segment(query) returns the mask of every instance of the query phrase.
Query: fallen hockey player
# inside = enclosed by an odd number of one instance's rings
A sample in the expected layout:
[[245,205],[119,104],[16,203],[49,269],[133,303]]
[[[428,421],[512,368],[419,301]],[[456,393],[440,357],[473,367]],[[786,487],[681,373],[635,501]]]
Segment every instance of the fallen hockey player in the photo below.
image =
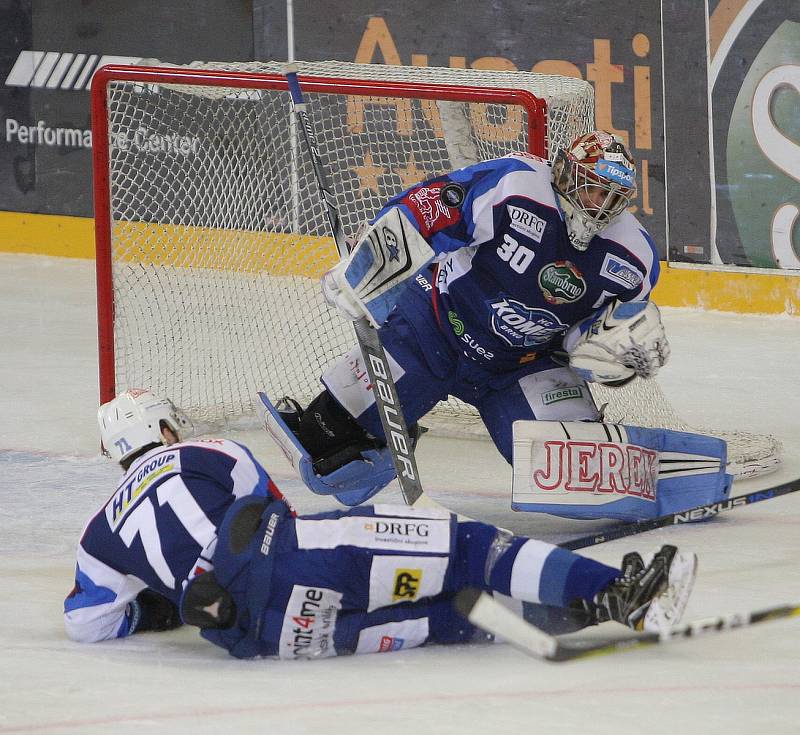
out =
[[86,525],[78,547],[75,586],[63,605],[67,634],[76,641],[91,642],[174,628],[185,622],[200,627],[202,636],[238,657],[318,658],[343,654],[392,651],[433,643],[454,643],[486,638],[454,610],[452,600],[461,589],[473,587],[517,600],[560,607],[582,617],[584,624],[614,621],[638,630],[665,630],[677,623],[686,605],[696,573],[696,556],[666,545],[645,560],[635,551],[624,556],[621,570],[534,539],[518,537],[488,524],[460,520],[445,511],[382,505],[297,517],[262,467],[244,446],[227,440],[184,441],[190,424],[171,402],[146,391],[127,391],[98,410],[102,446],[125,472],[117,489]]

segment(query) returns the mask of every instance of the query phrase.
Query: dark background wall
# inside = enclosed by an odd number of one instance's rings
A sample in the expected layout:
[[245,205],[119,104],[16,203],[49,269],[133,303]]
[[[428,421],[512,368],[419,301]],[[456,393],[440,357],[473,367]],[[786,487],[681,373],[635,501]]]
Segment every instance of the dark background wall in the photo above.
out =
[[[432,4],[426,0],[406,0],[402,3],[365,0],[356,4],[343,0],[308,0],[294,7],[295,58],[310,60],[335,60],[425,66],[453,66],[563,74],[588,80],[596,87],[597,125],[623,136],[640,163],[643,183],[635,206],[637,215],[663,246],[665,230],[660,12],[657,0],[635,4],[622,0],[605,0],[601,14],[588,0],[564,0],[558,3],[520,2],[465,3],[448,0]],[[282,58],[287,54],[285,8],[281,0],[254,0],[254,41],[257,58]]]
[[[0,0],[0,185],[0,210],[12,211],[92,216],[91,173],[91,152],[89,136],[58,134],[58,130],[90,130],[89,85],[90,73],[104,62],[133,63],[144,56],[182,64],[197,59],[249,60],[253,58],[252,9],[251,1],[215,0],[152,2],[113,0]],[[53,64],[50,77],[58,77],[58,68],[65,67],[63,77],[39,79],[29,57],[31,51],[50,52],[46,65]],[[28,126],[40,126],[34,134],[25,134]]]
[[[596,125],[622,134],[640,164],[640,190],[634,211],[660,244],[662,257],[693,262],[800,268],[800,165],[800,8],[794,0],[710,0],[708,7],[694,0],[606,0],[601,8],[588,0],[468,3],[454,1],[305,0],[293,6],[296,59],[523,70],[571,75],[590,81],[596,90]],[[195,60],[259,60],[288,58],[285,0],[220,0],[123,2],[119,0],[0,0],[0,211],[91,217],[91,142],[88,86],[93,70],[107,62],[134,64],[144,57],[180,64]]]

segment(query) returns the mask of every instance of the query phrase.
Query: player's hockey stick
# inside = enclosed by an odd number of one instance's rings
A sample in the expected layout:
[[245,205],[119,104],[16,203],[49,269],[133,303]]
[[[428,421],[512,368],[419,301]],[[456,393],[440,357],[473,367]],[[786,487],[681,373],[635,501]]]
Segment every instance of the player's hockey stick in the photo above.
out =
[[503,639],[526,654],[552,662],[560,662],[633,650],[714,633],[718,633],[788,617],[800,616],[800,603],[781,605],[754,612],[736,613],[695,620],[665,633],[633,633],[624,637],[611,638],[561,639],[543,632],[523,619],[485,592],[471,588],[459,592],[455,599],[455,605],[459,613],[479,628]]
[[683,524],[707,519],[729,510],[767,500],[800,490],[800,478],[773,487],[730,498],[724,501],[708,504],[646,520],[626,523],[602,532],[563,542],[557,545],[569,550],[576,550],[663,527]]
[[[367,372],[403,497],[407,505],[433,505],[434,501],[425,496],[420,480],[412,443],[386,356],[376,330],[372,328],[366,317],[354,322],[356,337],[365,360]],[[284,68],[294,112],[310,155],[315,176],[324,204],[330,228],[340,257],[344,257],[348,252],[334,195],[328,184],[327,176],[323,167],[313,126],[307,113],[302,91],[297,74],[297,64],[289,63]]]

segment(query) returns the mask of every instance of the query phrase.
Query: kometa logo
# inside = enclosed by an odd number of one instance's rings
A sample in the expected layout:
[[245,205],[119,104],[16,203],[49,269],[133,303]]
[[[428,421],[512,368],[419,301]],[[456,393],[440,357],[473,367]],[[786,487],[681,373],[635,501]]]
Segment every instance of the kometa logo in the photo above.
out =
[[492,301],[488,304],[493,313],[491,319],[491,328],[493,332],[511,346],[525,348],[533,346],[546,344],[556,335],[566,330],[567,326],[560,321],[553,313],[540,309],[535,309],[512,299],[502,297],[498,300]]

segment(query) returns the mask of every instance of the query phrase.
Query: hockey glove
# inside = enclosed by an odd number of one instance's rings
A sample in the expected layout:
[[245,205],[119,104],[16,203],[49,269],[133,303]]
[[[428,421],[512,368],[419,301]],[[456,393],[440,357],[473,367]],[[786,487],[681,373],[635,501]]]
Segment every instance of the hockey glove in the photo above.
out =
[[379,328],[386,318],[407,285],[407,280],[434,258],[434,251],[399,207],[392,207],[360,234],[360,238],[348,255],[322,276],[322,292],[327,303],[335,307],[349,320],[357,321],[363,317],[367,318],[373,327]]
[[614,301],[599,311],[592,317],[572,327],[565,336],[564,345],[569,357],[570,367],[587,381],[609,384],[621,384],[636,375],[645,378],[653,377],[669,357],[670,349],[657,306],[651,302],[622,302]]
[[182,624],[177,606],[166,598],[150,589],[144,589],[128,606],[127,615],[129,622],[129,634],[147,631],[159,632],[173,629],[178,627]]

